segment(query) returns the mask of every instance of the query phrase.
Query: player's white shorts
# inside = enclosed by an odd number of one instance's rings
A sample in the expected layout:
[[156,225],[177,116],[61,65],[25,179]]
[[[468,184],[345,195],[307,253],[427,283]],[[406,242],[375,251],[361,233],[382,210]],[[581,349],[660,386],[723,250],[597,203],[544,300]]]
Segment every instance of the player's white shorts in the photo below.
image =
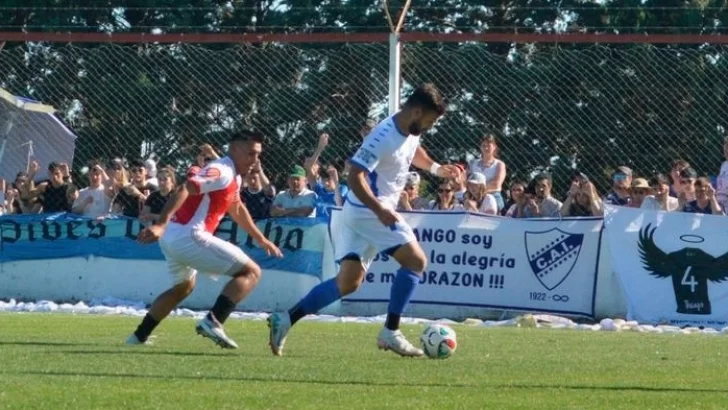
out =
[[376,255],[382,252],[392,252],[400,246],[416,240],[413,230],[406,222],[400,221],[393,227],[385,227],[371,210],[348,203],[342,208],[341,214],[331,225],[331,237],[334,248],[334,259],[338,262],[354,255],[358,257],[367,270]]
[[159,242],[162,251],[167,261],[168,269],[174,280],[174,285],[191,279],[196,276],[197,271],[210,274],[231,276],[240,272],[242,268],[250,262],[250,258],[236,245],[216,237],[208,232],[191,231],[186,235],[175,235],[169,238],[162,237]]

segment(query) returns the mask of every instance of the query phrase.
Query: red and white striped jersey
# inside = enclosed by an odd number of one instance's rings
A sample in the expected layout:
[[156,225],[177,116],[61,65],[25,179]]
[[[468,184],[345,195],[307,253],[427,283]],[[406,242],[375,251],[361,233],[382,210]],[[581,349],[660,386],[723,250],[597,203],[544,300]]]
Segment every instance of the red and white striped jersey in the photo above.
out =
[[184,236],[195,230],[214,233],[223,218],[232,204],[240,200],[239,192],[242,183],[241,178],[237,173],[232,159],[227,156],[211,162],[194,175],[190,175],[188,180],[197,186],[198,194],[189,196],[178,210],[174,214],[165,234],[167,240],[172,236]]

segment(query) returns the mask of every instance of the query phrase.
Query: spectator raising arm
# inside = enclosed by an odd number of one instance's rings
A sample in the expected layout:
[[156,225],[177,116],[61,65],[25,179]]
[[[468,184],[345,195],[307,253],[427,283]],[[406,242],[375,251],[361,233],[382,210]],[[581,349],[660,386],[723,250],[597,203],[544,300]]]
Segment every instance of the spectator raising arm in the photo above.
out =
[[319,137],[317,148],[311,156],[312,157],[307,158],[304,164],[304,168],[306,172],[309,187],[313,189],[316,185],[318,181],[318,169],[317,165],[320,156],[328,144],[329,142],[329,135],[326,133],[322,133]]

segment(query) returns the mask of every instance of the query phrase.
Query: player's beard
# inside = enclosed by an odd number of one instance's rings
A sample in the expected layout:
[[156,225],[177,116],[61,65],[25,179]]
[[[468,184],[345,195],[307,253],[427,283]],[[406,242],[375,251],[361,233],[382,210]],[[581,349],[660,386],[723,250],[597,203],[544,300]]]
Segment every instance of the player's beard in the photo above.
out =
[[418,122],[417,121],[413,121],[409,126],[408,131],[411,135],[420,135],[422,132],[422,128]]

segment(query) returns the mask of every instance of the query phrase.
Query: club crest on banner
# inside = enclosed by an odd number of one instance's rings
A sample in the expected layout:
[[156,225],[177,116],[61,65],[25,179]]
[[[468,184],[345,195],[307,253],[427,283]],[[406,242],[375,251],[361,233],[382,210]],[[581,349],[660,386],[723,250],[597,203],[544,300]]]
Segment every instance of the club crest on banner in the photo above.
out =
[[555,228],[550,230],[541,232],[525,232],[525,244],[528,260],[533,273],[542,285],[549,291],[559,286],[568,276],[574,268],[581,250],[584,238],[584,234],[572,234]]

